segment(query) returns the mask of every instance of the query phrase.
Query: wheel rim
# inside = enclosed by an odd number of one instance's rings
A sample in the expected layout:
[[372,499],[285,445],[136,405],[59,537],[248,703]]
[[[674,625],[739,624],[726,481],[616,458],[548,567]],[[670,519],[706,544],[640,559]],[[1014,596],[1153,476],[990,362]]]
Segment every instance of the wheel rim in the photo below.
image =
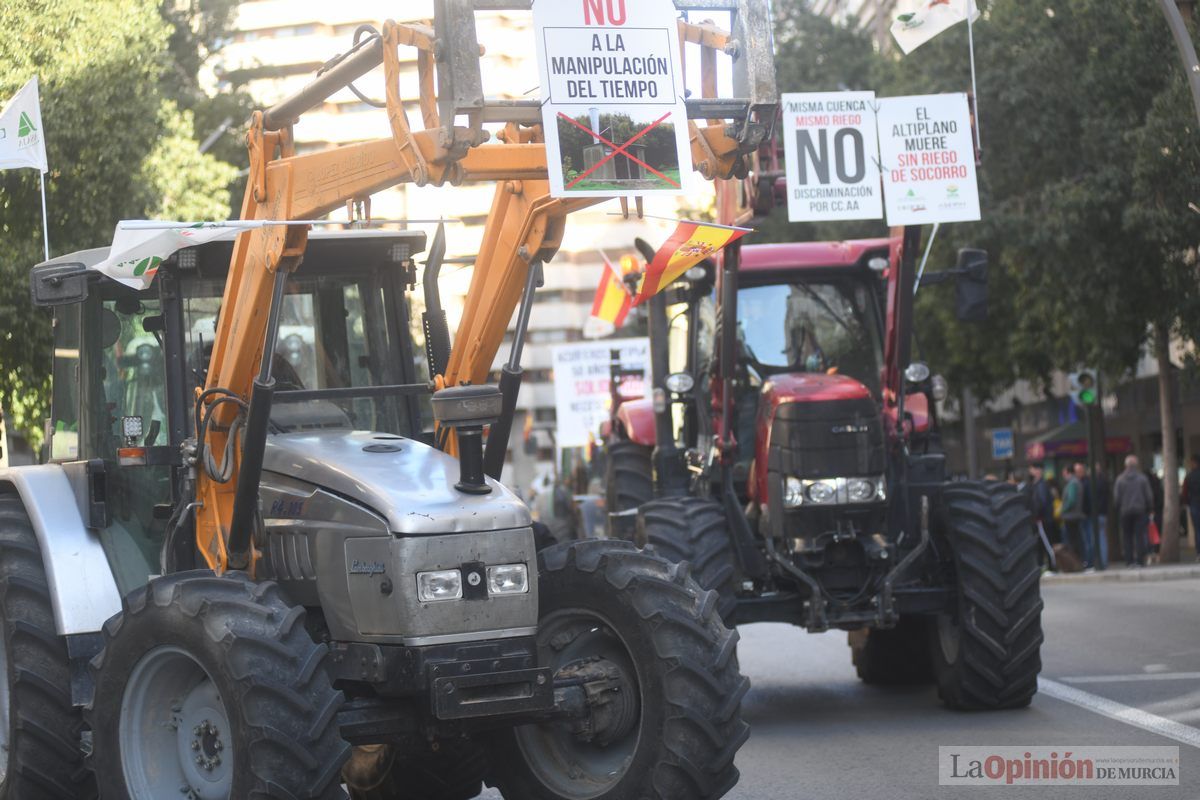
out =
[[960,634],[958,622],[953,616],[946,614],[940,614],[937,618],[937,636],[942,655],[947,664],[953,664],[957,662],[960,643]]
[[0,786],[6,781],[10,750],[10,726],[11,722],[10,701],[9,662],[7,652],[6,636],[0,635]]
[[157,798],[180,797],[186,800],[226,800],[230,797],[233,773],[229,718],[224,704],[210,675],[191,655],[176,647],[162,646],[147,653],[136,665],[125,688],[119,724],[119,748],[123,771],[131,800],[153,800]]
[[543,662],[557,675],[570,667],[599,660],[608,662],[618,670],[635,698],[637,711],[627,732],[603,744],[587,740],[571,730],[570,723],[559,722],[525,726],[515,729],[516,741],[531,771],[541,783],[557,795],[570,800],[592,800],[611,790],[626,775],[637,751],[640,739],[643,698],[637,672],[627,646],[614,627],[601,615],[583,609],[567,609],[553,614],[539,622],[538,646]]

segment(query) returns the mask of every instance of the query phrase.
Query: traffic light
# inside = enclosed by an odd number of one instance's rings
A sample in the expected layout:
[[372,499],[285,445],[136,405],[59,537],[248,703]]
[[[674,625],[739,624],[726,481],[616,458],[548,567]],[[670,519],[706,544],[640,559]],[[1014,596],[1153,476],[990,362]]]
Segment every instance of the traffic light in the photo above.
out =
[[1075,404],[1082,406],[1096,405],[1098,398],[1098,380],[1096,371],[1084,369],[1068,375],[1070,397]]

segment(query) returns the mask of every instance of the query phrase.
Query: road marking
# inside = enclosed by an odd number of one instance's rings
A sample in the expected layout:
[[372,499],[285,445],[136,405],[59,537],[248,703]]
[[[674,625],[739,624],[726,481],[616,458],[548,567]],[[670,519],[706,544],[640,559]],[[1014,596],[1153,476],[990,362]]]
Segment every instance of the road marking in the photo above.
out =
[[1157,681],[1170,680],[1200,680],[1200,672],[1157,672],[1151,673],[1104,675],[1078,676],[1063,677],[1058,680],[1074,684]]
[[1180,742],[1200,749],[1200,729],[1132,707],[1102,697],[1046,678],[1039,678],[1039,691],[1054,698],[1124,723]]

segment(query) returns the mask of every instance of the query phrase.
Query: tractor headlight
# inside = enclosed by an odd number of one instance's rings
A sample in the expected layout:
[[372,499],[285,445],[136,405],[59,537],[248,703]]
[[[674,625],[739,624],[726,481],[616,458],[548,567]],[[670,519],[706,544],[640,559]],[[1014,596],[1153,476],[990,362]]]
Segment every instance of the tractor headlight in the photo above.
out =
[[417,590],[419,602],[427,602],[457,600],[463,597],[462,575],[459,569],[421,572],[417,574]]
[[800,479],[793,477],[788,477],[785,482],[784,503],[785,507],[790,508],[800,507],[804,501],[804,489]]
[[874,477],[836,478],[805,480],[795,477],[787,477],[784,483],[784,506],[790,509],[805,506],[824,506],[881,502],[887,500],[886,481],[884,476]]
[[528,571],[526,565],[522,563],[487,567],[488,592],[492,595],[508,595],[525,593],[529,591]]
[[847,491],[850,503],[863,503],[886,499],[886,488],[884,479],[850,478],[847,482]]
[[837,480],[820,480],[818,481],[805,481],[804,497],[807,502],[819,505],[824,505],[837,503]]

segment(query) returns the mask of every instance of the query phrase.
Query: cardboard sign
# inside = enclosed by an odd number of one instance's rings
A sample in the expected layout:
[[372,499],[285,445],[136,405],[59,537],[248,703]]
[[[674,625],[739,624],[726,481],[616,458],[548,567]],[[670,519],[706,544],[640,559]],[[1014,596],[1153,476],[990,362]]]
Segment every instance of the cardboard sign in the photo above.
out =
[[533,6],[551,192],[554,197],[608,197],[680,194],[692,171],[688,124],[679,57],[677,14],[673,0],[536,0]]
[[895,226],[980,220],[977,177],[968,104],[966,94],[949,94],[879,99],[877,115],[888,225]]
[[832,92],[783,94],[783,135],[785,149],[789,220],[793,222],[839,220],[880,219],[883,215],[883,197],[880,179],[874,92]]
[[587,446],[590,435],[597,437],[600,424],[608,419],[610,402],[611,351],[618,348],[621,352],[621,361],[625,368],[646,370],[649,362],[648,338],[637,338],[564,345],[555,348],[553,354],[554,383],[557,421],[556,443],[559,448]]

